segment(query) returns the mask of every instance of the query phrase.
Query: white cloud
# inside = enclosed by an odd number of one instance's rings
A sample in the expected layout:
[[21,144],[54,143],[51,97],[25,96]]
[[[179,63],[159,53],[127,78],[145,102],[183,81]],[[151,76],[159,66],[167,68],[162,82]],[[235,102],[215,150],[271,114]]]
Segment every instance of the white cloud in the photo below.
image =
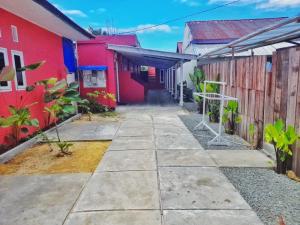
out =
[[108,10],[105,8],[98,8],[96,9],[92,9],[88,12],[93,13],[101,14],[106,12]]
[[179,2],[179,3],[187,5],[193,7],[201,5],[200,4],[200,0],[175,0],[175,2]]
[[[234,5],[241,4],[254,4],[259,9],[273,10],[274,9],[284,9],[289,8],[296,7],[300,6],[300,0],[241,0],[240,2],[234,3]],[[234,1],[232,0],[209,0],[207,1],[211,4],[215,4],[228,3]]]
[[258,5],[258,8],[265,9],[275,9],[286,8],[290,8],[300,6],[300,0],[269,0],[265,2]]
[[60,6],[61,5],[54,4],[54,6],[60,10],[60,11],[66,15],[71,16],[83,17],[87,17],[87,15],[83,12],[81,10],[75,9],[65,9]]
[[118,33],[120,33],[136,31],[137,34],[153,33],[156,32],[169,33],[173,31],[178,29],[179,28],[175,26],[163,25],[159,25],[157,26],[153,24],[142,24],[135,27],[132,27],[117,29]]

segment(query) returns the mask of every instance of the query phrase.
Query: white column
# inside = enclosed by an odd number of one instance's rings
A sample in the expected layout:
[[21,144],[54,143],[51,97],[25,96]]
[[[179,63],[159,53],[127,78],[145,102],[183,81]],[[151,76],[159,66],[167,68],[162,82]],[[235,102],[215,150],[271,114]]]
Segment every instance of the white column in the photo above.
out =
[[183,61],[181,61],[180,64],[180,100],[179,105],[182,106],[183,106]]
[[175,87],[175,93],[174,98],[177,99],[178,92],[177,94],[178,90],[177,89],[177,65],[176,63],[175,70],[175,76],[174,81],[175,79],[174,83]]
[[164,68],[164,79],[165,85],[165,89],[167,89],[167,72]]
[[116,70],[115,68],[116,73],[116,77],[117,89],[117,102],[120,102],[120,92],[119,79],[119,75],[118,60],[116,56],[115,58],[115,64]]
[[172,93],[172,68],[173,67],[169,68],[170,72],[170,85],[169,92]]

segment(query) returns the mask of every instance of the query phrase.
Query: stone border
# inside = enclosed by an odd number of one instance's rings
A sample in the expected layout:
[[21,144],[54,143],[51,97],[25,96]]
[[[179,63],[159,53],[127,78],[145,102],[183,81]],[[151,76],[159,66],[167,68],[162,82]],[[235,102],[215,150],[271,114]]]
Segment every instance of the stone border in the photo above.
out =
[[[29,140],[19,145],[4,153],[0,155],[0,163],[4,163],[8,161],[14,157],[18,154],[31,147],[35,144],[36,144],[39,138],[39,135],[37,135],[35,136]],[[81,116],[81,114],[79,113],[57,125],[60,127],[64,125],[80,118]],[[55,129],[55,127],[53,127],[43,133],[47,134]]]

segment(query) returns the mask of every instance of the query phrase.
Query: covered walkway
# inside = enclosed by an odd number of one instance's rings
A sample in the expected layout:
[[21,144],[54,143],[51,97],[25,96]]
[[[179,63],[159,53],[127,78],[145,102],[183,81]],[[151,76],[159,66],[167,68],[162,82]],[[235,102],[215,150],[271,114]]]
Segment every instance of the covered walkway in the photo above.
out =
[[[159,72],[159,76],[160,84],[164,85],[164,87],[170,94],[174,99],[178,99],[181,106],[183,105],[183,69],[180,70],[180,74],[176,74],[176,68],[183,68],[183,64],[192,60],[196,60],[198,56],[194,55],[174,53],[140,48],[138,47],[133,47],[109,44],[108,49],[113,51],[125,58],[135,65],[140,66],[148,66],[155,67]],[[119,77],[118,70],[117,73],[117,99],[119,99],[120,86]],[[180,84],[180,91],[177,90],[177,84]],[[115,66],[118,68],[118,65]]]

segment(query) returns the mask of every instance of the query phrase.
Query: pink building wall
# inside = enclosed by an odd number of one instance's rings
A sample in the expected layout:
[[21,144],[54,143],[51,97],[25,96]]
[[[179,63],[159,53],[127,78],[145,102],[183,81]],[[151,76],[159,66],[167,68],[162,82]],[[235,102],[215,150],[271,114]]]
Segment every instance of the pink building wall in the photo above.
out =
[[[13,66],[11,50],[15,50],[23,52],[24,60],[24,64],[26,65],[44,60],[47,62],[42,67],[35,71],[26,71],[26,80],[27,86],[33,84],[37,81],[56,76],[59,80],[65,78],[66,74],[64,65],[62,43],[62,37],[48,31],[32,23],[6,11],[0,8],[0,13],[1,17],[0,22],[1,35],[0,40],[0,47],[7,49],[9,65]],[[10,91],[0,92],[0,116],[9,116],[8,107],[10,105],[14,105],[18,106],[21,104],[20,100],[21,96],[23,99],[22,103],[24,106],[33,102],[37,102],[39,103],[30,108],[33,118],[37,118],[39,120],[41,128],[45,126],[44,119],[44,115],[43,111],[44,105],[42,97],[43,97],[43,89],[41,88],[29,93],[20,90],[16,91],[14,82],[12,82],[12,90]],[[11,129],[9,128],[0,128],[0,144],[5,144],[5,136],[9,134]],[[19,42],[12,42],[11,25],[17,26]],[[37,128],[30,128],[30,133],[34,132]]]
[[[108,68],[106,72],[107,76],[106,82],[107,82],[105,89],[95,88],[84,88],[82,78],[80,83],[81,91],[81,95],[85,96],[89,92],[97,90],[99,91],[104,90],[109,93],[113,94],[117,97],[117,87],[116,72],[114,58],[114,52],[107,49],[107,44],[116,44],[134,46],[139,45],[135,36],[133,35],[120,36],[98,36],[95,40],[83,41],[78,42],[78,54],[79,66],[107,66]],[[130,77],[132,71],[128,71],[130,66],[126,66],[127,68],[125,72],[124,67],[122,63],[122,57],[118,56],[118,61],[120,100],[121,103],[139,103],[144,101],[144,86],[139,83]],[[99,99],[99,102],[115,109],[117,103],[113,101],[105,99]]]

